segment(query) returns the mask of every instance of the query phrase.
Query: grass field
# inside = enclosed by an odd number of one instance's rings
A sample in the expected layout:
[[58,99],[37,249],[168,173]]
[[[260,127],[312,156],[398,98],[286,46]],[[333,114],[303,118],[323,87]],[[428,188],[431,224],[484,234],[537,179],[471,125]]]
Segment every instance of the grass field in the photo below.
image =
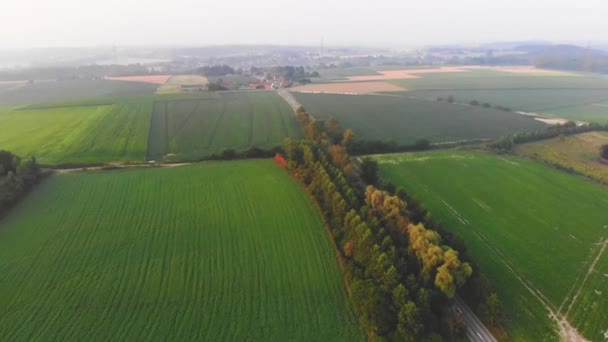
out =
[[0,86],[0,106],[7,106],[44,103],[71,100],[77,100],[85,98],[126,96],[152,94],[157,90],[157,85],[141,83],[105,80],[61,80],[59,81],[37,81],[32,84],[27,84],[17,87],[5,88]]
[[[590,271],[593,277],[584,282],[585,274],[591,269],[592,260],[601,252],[599,242],[608,238],[608,190],[592,182],[522,158],[514,157],[499,157],[483,153],[450,151],[427,153],[378,156],[381,174],[384,178],[404,187],[428,208],[436,219],[463,237],[473,257],[497,288],[511,320],[506,326],[513,340],[551,340],[556,338],[547,310],[566,315],[586,337],[596,340],[601,329],[608,329],[608,317],[605,310],[608,304],[604,274],[608,252],[604,252],[600,261],[603,272],[596,267]],[[534,296],[524,285],[536,291]],[[600,296],[591,290],[601,290]],[[575,302],[569,311],[569,302]],[[577,301],[575,294],[580,291]]]
[[562,137],[519,145],[517,147],[517,153],[529,157],[557,165],[564,168],[572,169],[578,173],[585,175],[605,185],[608,185],[608,165],[599,161],[599,150],[602,145],[608,144],[608,132],[590,132],[587,133]]
[[398,94],[382,95],[361,95],[293,94],[299,102],[316,117],[324,119],[335,117],[343,127],[352,128],[360,138],[371,140],[395,141],[400,144],[410,144],[419,139],[427,139],[433,142],[457,141],[481,138],[493,138],[516,132],[543,129],[546,125],[524,116],[492,109],[411,98],[407,91]]
[[0,137],[0,149],[9,150],[25,157],[36,156],[41,163],[96,163],[116,161],[145,161],[152,103],[151,99],[134,98],[130,101],[124,101],[108,105],[91,104],[84,106],[72,105],[64,107],[52,106],[45,108],[20,110],[16,109],[0,109],[0,126],[2,130]]
[[396,80],[391,82],[409,89],[412,96],[430,99],[441,97],[454,96],[457,101],[464,102],[475,100],[511,108],[515,110],[541,113],[548,116],[568,118],[569,119],[604,123],[608,121],[608,79],[598,76],[587,75],[571,76],[556,76],[513,74],[490,70],[476,70],[464,73],[427,74],[418,79]]
[[363,341],[364,337],[353,316],[334,252],[315,208],[297,183],[271,161],[250,160],[235,162],[209,163],[181,167],[64,174],[51,177],[4,219],[0,223],[0,340],[10,341],[55,340],[105,341],[116,340],[277,341],[311,340],[328,341]]
[[241,92],[209,93],[197,96],[179,97],[166,97],[155,102],[153,111],[149,139],[148,160],[191,158],[198,158],[222,152],[226,149],[245,150],[251,147],[270,148],[281,145],[286,136],[300,137],[301,132],[290,106],[274,92],[261,92]]

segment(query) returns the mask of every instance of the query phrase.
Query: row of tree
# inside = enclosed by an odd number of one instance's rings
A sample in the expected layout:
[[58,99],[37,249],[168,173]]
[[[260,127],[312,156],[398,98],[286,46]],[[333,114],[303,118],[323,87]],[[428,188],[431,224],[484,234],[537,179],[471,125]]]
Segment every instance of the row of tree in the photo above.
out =
[[302,109],[297,111],[297,118],[309,140],[302,141],[286,140],[284,148],[287,159],[287,167],[298,179],[319,205],[337,247],[343,259],[349,292],[355,311],[363,328],[370,337],[379,336],[402,341],[414,341],[433,334],[440,334],[448,338],[462,338],[464,332],[462,322],[449,308],[448,304],[458,288],[462,287],[473,272],[471,265],[461,260],[458,251],[448,246],[438,233],[428,228],[421,222],[414,222],[408,216],[408,203],[395,194],[378,189],[372,185],[364,186],[364,177],[359,177],[350,160],[349,151],[355,140],[352,130],[342,131],[336,120],[317,121]]
[[515,145],[530,142],[554,138],[560,136],[571,135],[595,131],[608,131],[608,124],[603,125],[596,123],[587,124],[578,126],[575,122],[570,121],[560,125],[556,125],[550,126],[544,130],[538,131],[517,133],[503,137],[489,144],[488,147],[493,150],[499,152],[511,152]]
[[[481,106],[485,108],[494,108],[498,110],[509,112],[513,111],[512,110],[511,108],[503,106],[497,105],[493,106],[489,103],[486,102],[482,104],[478,101],[474,99],[468,102],[468,104],[472,106]],[[455,98],[451,95],[446,98],[440,97],[436,99],[439,103],[444,101],[450,103],[455,103]]]
[[0,150],[0,217],[23,196],[24,196],[31,187],[38,182],[42,174],[39,166],[34,158],[23,160],[11,152]]

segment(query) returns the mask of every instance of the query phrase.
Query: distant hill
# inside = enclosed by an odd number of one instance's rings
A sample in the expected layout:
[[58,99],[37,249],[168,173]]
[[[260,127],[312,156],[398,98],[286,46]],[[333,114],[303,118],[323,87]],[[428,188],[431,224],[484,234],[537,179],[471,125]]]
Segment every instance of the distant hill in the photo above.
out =
[[556,69],[560,69],[576,71],[603,73],[608,73],[608,52],[598,49],[566,44],[558,44],[554,45],[525,45],[516,47],[516,50],[526,52],[528,57],[533,64],[538,67]]
[[599,55],[604,55],[608,54],[604,51],[591,48],[584,47],[576,45],[566,44],[557,44],[553,45],[541,44],[535,44],[531,45],[521,45],[514,48],[514,50],[519,51],[524,51],[530,54],[535,55],[540,55],[551,54],[564,56],[586,56],[590,54]]

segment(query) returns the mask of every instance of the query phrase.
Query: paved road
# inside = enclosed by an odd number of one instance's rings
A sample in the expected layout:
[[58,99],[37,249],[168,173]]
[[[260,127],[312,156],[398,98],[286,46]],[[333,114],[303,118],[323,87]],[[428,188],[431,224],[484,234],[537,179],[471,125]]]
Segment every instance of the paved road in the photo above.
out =
[[293,95],[283,88],[277,90],[278,94],[285,99],[288,103],[293,109],[295,112],[301,105],[293,96]]
[[497,341],[492,335],[481,321],[477,317],[473,312],[461,299],[457,297],[454,301],[454,306],[457,312],[458,313],[462,313],[464,320],[465,325],[467,329],[467,335],[471,341],[476,342],[495,342]]

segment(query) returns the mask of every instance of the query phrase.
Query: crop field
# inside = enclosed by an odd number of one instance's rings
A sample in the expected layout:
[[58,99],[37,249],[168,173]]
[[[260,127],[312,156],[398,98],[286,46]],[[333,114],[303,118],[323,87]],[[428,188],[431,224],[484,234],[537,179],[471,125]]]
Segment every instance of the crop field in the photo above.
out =
[[199,75],[174,75],[169,79],[167,83],[169,84],[180,85],[197,85],[206,84],[208,83],[208,79],[206,77]]
[[589,132],[589,133],[567,136],[519,145],[517,148],[517,152],[522,155],[536,159],[568,169],[572,169],[578,173],[585,175],[605,185],[608,185],[608,165],[599,161],[599,150],[602,145],[608,144],[608,132]]
[[370,140],[394,141],[400,144],[411,144],[420,139],[427,139],[433,142],[457,141],[481,138],[493,138],[516,132],[544,129],[546,125],[523,115],[478,107],[413,98],[406,92],[392,94],[378,95],[338,95],[293,93],[298,101],[311,113],[316,117],[323,119],[334,117],[345,127],[352,128],[360,138]]
[[352,76],[363,76],[380,75],[380,73],[373,69],[369,67],[353,67],[349,68],[333,68],[316,70],[320,73],[320,79],[324,81],[335,80],[346,80]]
[[152,94],[157,90],[157,85],[141,83],[104,80],[61,80],[57,81],[37,81],[32,84],[25,84],[18,87],[13,86],[9,87],[0,87],[0,106],[9,106],[31,104],[38,104],[50,102],[56,102],[72,100],[79,100],[83,98],[106,97],[127,96]]
[[258,81],[258,79],[254,77],[243,75],[227,75],[223,76],[212,76],[208,77],[208,81],[217,83],[221,82],[224,85],[231,89],[237,89],[240,87],[247,87],[250,83]]
[[181,86],[199,86],[204,88],[205,85],[209,83],[208,79],[206,77],[199,75],[174,75],[169,78],[167,82],[159,87],[156,92],[158,94],[174,94],[183,92]]
[[531,340],[554,339],[558,329],[548,317],[549,312],[559,316],[564,315],[585,336],[594,340],[608,327],[606,312],[608,297],[605,291],[608,236],[608,216],[605,209],[608,204],[608,190],[597,184],[526,159],[515,157],[499,157],[479,152],[444,151],[428,153],[387,155],[374,157],[379,161],[381,175],[387,180],[404,187],[430,210],[438,221],[464,238],[471,255],[497,288],[510,318],[507,328],[513,340]]
[[252,160],[235,162],[208,163],[179,167],[62,174],[50,177],[0,224],[0,341],[52,340],[108,341],[112,340],[281,341],[306,340],[333,341],[363,341],[364,337],[352,312],[336,258],[319,216],[306,194],[291,177],[271,161]]
[[293,111],[286,102],[273,92],[227,92],[205,94],[198,96],[161,98],[154,103],[149,137],[148,160],[191,158],[198,158],[221,152],[227,149],[242,151],[252,147],[269,148],[281,145],[286,136],[300,137],[301,131],[295,119]]
[[2,130],[0,137],[0,149],[10,150],[24,157],[34,156],[42,163],[96,163],[116,161],[145,161],[152,101],[137,98],[131,101],[118,102],[114,104],[59,107],[53,106],[47,108],[27,109],[0,109],[0,126]]
[[608,121],[608,79],[597,76],[577,75],[576,76],[511,74],[497,71],[480,69],[462,73],[444,73],[428,74],[416,79],[390,81],[410,90],[409,95],[429,99],[452,96],[459,102],[467,103],[473,100],[511,108],[519,111],[534,112],[546,116],[604,123]]
[[166,83],[173,76],[169,75],[142,75],[140,76],[133,76],[111,77],[107,77],[104,79],[109,80],[119,81],[132,82],[145,83],[161,85]]
[[360,94],[384,92],[404,91],[405,89],[394,84],[386,82],[334,82],[332,83],[317,83],[298,86],[289,89],[293,92],[312,93],[349,94]]

